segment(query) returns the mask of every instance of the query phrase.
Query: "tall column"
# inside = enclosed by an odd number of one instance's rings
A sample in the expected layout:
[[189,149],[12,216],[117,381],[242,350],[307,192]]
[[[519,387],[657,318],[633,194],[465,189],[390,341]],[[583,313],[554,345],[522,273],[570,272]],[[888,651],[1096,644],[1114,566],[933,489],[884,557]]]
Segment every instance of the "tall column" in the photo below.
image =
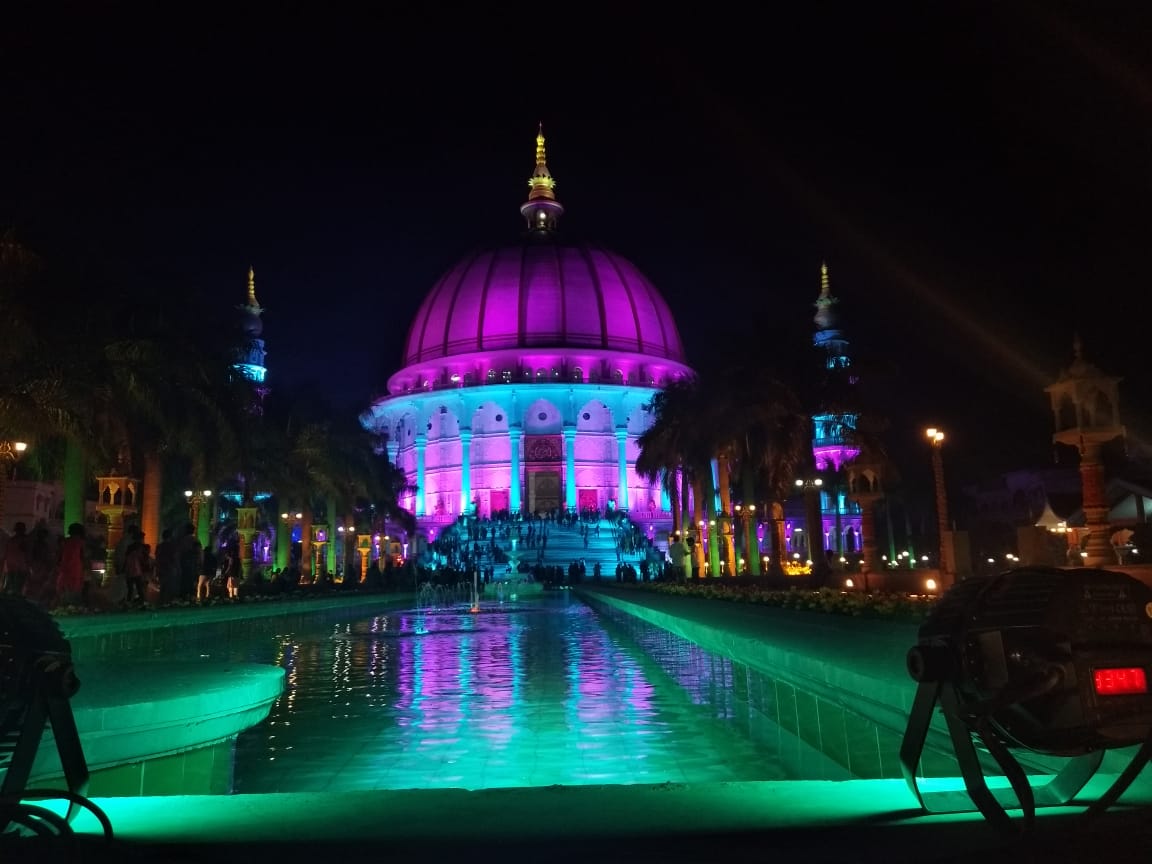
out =
[[518,514],[521,510],[521,495],[522,485],[520,467],[520,444],[522,436],[522,429],[518,427],[510,427],[509,431],[510,445],[510,475],[509,479],[510,501],[509,505],[511,514]]
[[425,466],[426,434],[422,431],[417,434],[415,443],[416,451],[416,477],[415,516],[421,516],[426,515],[426,489]]
[[616,428],[615,433],[618,445],[618,482],[617,505],[618,509],[629,510],[629,502],[627,466],[627,428]]
[[461,451],[461,473],[460,514],[466,514],[471,512],[471,453],[472,431],[468,429],[460,429]]
[[575,451],[576,431],[575,427],[564,427],[563,432],[565,451],[565,487],[566,507],[571,510],[575,510],[577,506],[577,491],[575,471]]
[[336,508],[336,502],[334,498],[329,498],[326,503],[328,526],[328,541],[325,545],[325,568],[329,574],[335,575],[337,560],[337,547],[339,542],[340,534],[337,529],[340,523]]
[[398,461],[399,442],[389,439],[386,443],[386,449],[390,463],[394,465],[398,465]]
[[257,532],[257,519],[259,511],[254,503],[246,500],[236,509],[237,523],[237,531],[239,538],[240,567],[242,580],[246,581],[251,574],[253,563],[253,542]]
[[875,571],[877,546],[875,532],[875,505],[880,496],[878,493],[864,493],[856,496],[861,509],[860,534],[860,569],[863,579],[863,588],[866,592],[870,590],[868,575]]
[[[83,450],[78,441],[70,436],[66,444],[64,478],[64,527],[66,532],[68,526],[74,523],[84,523],[85,495],[87,476],[85,469],[85,459]],[[146,539],[151,544],[156,544],[160,538],[152,537]]]
[[289,513],[281,513],[277,528],[276,539],[276,548],[274,565],[277,570],[284,570],[290,562],[291,542],[291,536],[295,521],[293,515]]
[[1116,559],[1110,538],[1109,509],[1106,496],[1104,469],[1101,459],[1101,444],[1097,442],[1085,442],[1081,448],[1079,468],[1082,486],[1082,505],[1085,516],[1085,526],[1088,536],[1083,551],[1087,554],[1082,560],[1083,565],[1093,567],[1107,566],[1114,563]]
[[941,448],[938,443],[932,448],[932,465],[934,480],[939,540],[939,568],[942,574],[950,571],[948,557],[947,541],[949,530],[948,503],[943,468]]

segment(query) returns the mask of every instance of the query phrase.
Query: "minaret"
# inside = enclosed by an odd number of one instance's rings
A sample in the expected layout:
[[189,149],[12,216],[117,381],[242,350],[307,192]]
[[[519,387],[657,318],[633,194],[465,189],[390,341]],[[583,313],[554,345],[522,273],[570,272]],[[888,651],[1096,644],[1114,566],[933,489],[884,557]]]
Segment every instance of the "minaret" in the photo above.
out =
[[[831,292],[827,263],[821,263],[821,288],[819,296],[814,305],[817,311],[813,319],[817,327],[813,340],[813,345],[826,351],[825,368],[829,370],[846,369],[851,366],[847,342],[838,326],[839,321],[835,308],[839,301]],[[854,384],[854,376],[849,381]]]
[[555,182],[550,173],[546,161],[545,138],[540,124],[536,138],[535,168],[528,182],[530,191],[527,201],[519,208],[526,220],[528,230],[534,234],[546,234],[556,231],[559,219],[564,211],[563,206],[556,200],[554,191]]
[[815,303],[816,313],[813,319],[817,329],[813,337],[813,346],[824,351],[825,380],[820,400],[820,413],[813,414],[814,432],[813,449],[817,470],[839,470],[841,466],[858,456],[859,447],[848,441],[846,435],[854,426],[857,415],[849,410],[856,407],[852,387],[856,382],[856,376],[850,371],[851,363],[847,342],[838,326],[838,317],[835,310],[838,299],[831,294],[829,273],[826,263],[821,263],[821,291]]
[[263,398],[267,391],[264,386],[266,374],[265,360],[266,354],[262,332],[263,326],[261,318],[263,310],[256,297],[255,288],[254,269],[249,267],[246,303],[237,307],[240,313],[240,327],[242,343],[237,347],[235,368],[256,385],[258,394]]

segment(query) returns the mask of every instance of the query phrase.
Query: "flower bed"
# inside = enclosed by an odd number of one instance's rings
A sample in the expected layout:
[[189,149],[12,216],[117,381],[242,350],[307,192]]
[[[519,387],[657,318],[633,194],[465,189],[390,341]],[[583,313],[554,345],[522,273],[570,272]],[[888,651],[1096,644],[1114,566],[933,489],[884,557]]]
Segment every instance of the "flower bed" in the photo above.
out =
[[859,617],[921,620],[934,606],[939,597],[927,595],[891,594],[848,592],[828,588],[814,589],[789,588],[785,589],[772,589],[752,584],[713,580],[694,581],[678,583],[643,583],[627,586],[634,589],[687,597],[771,606],[780,608]]

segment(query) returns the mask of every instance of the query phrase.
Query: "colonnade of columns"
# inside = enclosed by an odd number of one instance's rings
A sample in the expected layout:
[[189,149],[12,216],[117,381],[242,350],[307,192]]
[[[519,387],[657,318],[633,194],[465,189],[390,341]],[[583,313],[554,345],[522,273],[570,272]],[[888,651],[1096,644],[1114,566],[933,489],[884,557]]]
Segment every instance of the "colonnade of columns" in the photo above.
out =
[[[564,446],[565,484],[565,506],[574,510],[578,505],[576,477],[576,450],[577,429],[572,426],[565,426],[562,431]],[[522,507],[522,483],[520,459],[520,447],[523,436],[523,427],[510,427],[508,431],[510,447],[510,471],[509,508],[517,513]],[[427,515],[426,482],[426,450],[428,442],[426,432],[417,432],[414,440],[416,485],[415,516]],[[461,447],[460,513],[470,506],[472,499],[471,468],[471,448],[473,433],[471,429],[460,429],[459,436]],[[618,474],[617,507],[626,510],[630,507],[629,497],[627,448],[628,430],[622,427],[614,430],[618,448]],[[398,446],[393,442],[388,443],[389,458],[395,464],[399,455]],[[666,490],[661,491],[661,507],[667,511],[670,505]]]

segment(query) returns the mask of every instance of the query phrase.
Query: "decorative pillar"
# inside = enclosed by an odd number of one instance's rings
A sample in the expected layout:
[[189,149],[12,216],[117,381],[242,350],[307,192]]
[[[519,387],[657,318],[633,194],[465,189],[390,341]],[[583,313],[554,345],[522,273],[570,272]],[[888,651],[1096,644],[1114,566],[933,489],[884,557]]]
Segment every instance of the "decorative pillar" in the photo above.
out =
[[391,439],[386,442],[386,449],[390,463],[394,465],[398,465],[399,442]]
[[629,498],[627,464],[627,428],[616,428],[615,433],[618,445],[618,480],[617,509],[627,511],[629,507]]
[[327,527],[329,534],[329,541],[325,545],[325,570],[334,578],[336,571],[337,548],[339,536],[338,528],[339,520],[337,514],[335,500],[330,498],[326,503],[327,516],[328,520]]
[[518,427],[509,427],[510,447],[510,476],[509,480],[510,500],[509,506],[511,514],[519,514],[522,508],[521,499],[522,483],[520,465],[520,447],[522,436],[522,429]]
[[1084,360],[1081,341],[1077,335],[1073,343],[1074,360],[1057,381],[1045,388],[1051,398],[1055,429],[1053,441],[1058,444],[1075,447],[1079,454],[1086,541],[1079,551],[1081,559],[1077,564],[1093,567],[1108,566],[1116,561],[1110,538],[1109,511],[1101,453],[1102,445],[1125,435],[1125,430],[1119,421],[1119,404],[1118,385],[1121,378],[1106,375],[1093,365]]
[[761,558],[758,539],[755,505],[750,505],[746,508],[744,530],[744,552],[750,576],[761,576]]
[[257,527],[258,507],[251,500],[247,500],[236,509],[237,529],[240,539],[239,549],[242,580],[246,581],[250,578],[253,562],[253,542],[257,533]]
[[422,431],[417,434],[415,443],[416,451],[416,482],[415,505],[415,516],[421,516],[426,515],[425,467],[426,433]]
[[461,484],[459,513],[468,514],[472,512],[471,485],[471,453],[472,431],[468,429],[460,429],[461,451]]
[[576,428],[566,426],[563,430],[563,434],[565,450],[565,491],[566,507],[570,510],[575,510],[577,506],[577,491],[575,465],[575,454]]
[[123,535],[125,516],[138,513],[138,501],[137,497],[139,481],[125,473],[113,473],[96,477],[98,486],[97,511],[104,517],[107,526],[105,570],[105,575],[111,575],[114,571],[115,550]]
[[325,551],[329,541],[329,526],[324,523],[313,523],[311,527],[311,555],[312,559],[310,569],[313,583],[320,572],[320,563],[325,560]]
[[359,554],[360,568],[360,581],[365,582],[367,575],[367,571],[370,563],[372,548],[372,534],[357,534],[356,539],[356,547]]

